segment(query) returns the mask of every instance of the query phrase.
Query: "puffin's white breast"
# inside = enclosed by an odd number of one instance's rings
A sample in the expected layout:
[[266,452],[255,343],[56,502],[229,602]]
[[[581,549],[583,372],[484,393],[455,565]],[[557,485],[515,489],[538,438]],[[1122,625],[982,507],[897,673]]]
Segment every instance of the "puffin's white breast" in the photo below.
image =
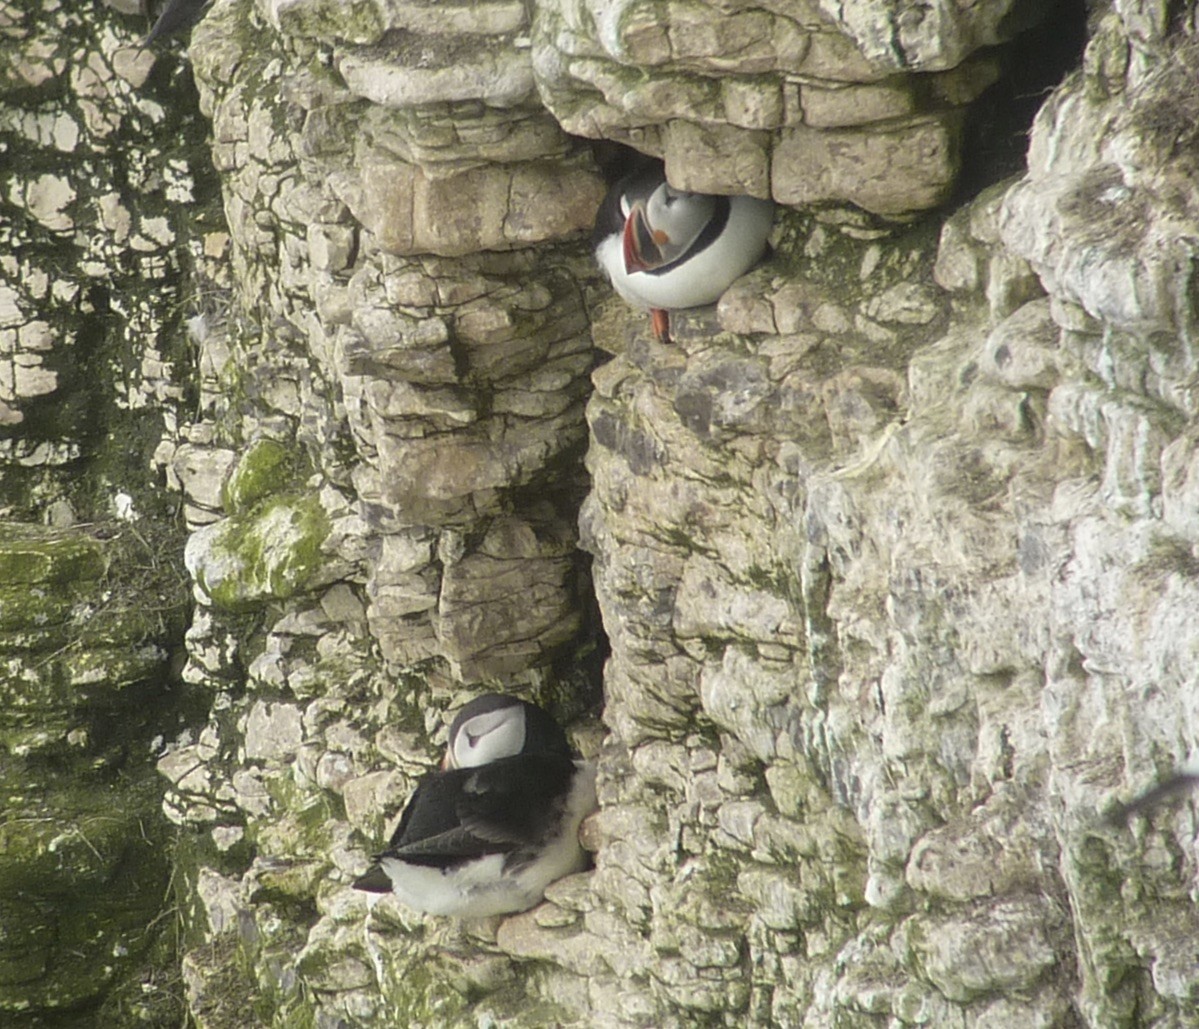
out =
[[526,910],[541,900],[548,885],[557,879],[586,868],[587,857],[577,841],[580,822],[596,807],[595,767],[593,762],[576,762],[570,793],[566,799],[559,829],[529,862],[516,869],[505,870],[505,855],[490,855],[446,870],[408,863],[397,857],[382,857],[378,863],[391,880],[393,894],[408,907],[430,914],[463,917],[480,917]]
[[[408,907],[433,915],[468,916],[483,916],[510,910],[502,905],[507,898],[499,888],[503,883],[503,855],[491,855],[449,870],[413,864],[391,857],[381,857],[379,864],[391,880],[393,894]],[[491,903],[487,904],[481,890],[486,890],[487,898]]]

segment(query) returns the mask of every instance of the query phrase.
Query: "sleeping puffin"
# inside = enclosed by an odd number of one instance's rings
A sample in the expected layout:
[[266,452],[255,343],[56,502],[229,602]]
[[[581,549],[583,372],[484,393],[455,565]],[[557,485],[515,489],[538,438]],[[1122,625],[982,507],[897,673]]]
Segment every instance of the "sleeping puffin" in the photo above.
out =
[[388,845],[354,887],[368,892],[393,893],[410,908],[430,914],[475,917],[523,911],[540,901],[549,883],[586,867],[588,859],[578,842],[579,823],[597,807],[594,764],[573,759],[563,730],[539,707],[513,697],[489,693],[466,704],[451,724],[443,769],[426,775],[417,786]]
[[746,196],[726,196],[691,193],[675,189],[667,182],[662,165],[656,164],[622,178],[609,191],[598,212],[592,240],[598,264],[609,277],[617,293],[634,305],[649,308],[656,340],[669,342],[669,311],[715,303],[733,281],[752,268],[765,254],[774,212],[773,202]]

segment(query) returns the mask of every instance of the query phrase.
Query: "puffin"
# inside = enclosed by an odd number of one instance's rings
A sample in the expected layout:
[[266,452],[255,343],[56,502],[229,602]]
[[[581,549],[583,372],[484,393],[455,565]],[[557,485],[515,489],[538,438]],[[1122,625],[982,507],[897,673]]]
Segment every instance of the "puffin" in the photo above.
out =
[[588,856],[577,841],[580,822],[597,807],[594,763],[574,759],[564,732],[542,708],[514,697],[488,693],[467,703],[452,722],[442,768],[423,777],[405,808],[387,847],[353,886],[372,893],[392,893],[408,907],[428,914],[472,918],[524,911],[540,901],[550,882],[588,867]]
[[752,268],[764,256],[774,214],[774,202],[753,197],[712,195],[677,190],[668,183],[662,164],[656,163],[619,179],[610,189],[599,209],[592,237],[596,260],[619,295],[635,306],[649,308],[655,339],[669,343],[669,311],[714,303],[736,279]]

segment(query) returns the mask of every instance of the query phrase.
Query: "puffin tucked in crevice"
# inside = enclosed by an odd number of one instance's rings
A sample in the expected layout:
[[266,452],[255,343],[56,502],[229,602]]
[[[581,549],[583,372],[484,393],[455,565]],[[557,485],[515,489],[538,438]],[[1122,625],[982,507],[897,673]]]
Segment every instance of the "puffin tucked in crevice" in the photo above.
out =
[[573,759],[563,730],[539,707],[516,698],[489,693],[466,704],[452,723],[442,770],[425,775],[408,803],[389,844],[354,887],[370,892],[395,894],[407,906],[429,914],[476,917],[522,911],[539,902],[551,881],[586,868],[589,859],[577,841],[580,822],[596,808],[594,764]]
[[736,279],[752,268],[764,256],[774,214],[773,202],[746,196],[722,196],[686,192],[671,188],[659,163],[621,178],[609,191],[598,212],[592,238],[596,259],[618,292],[627,302],[650,309],[655,339],[669,342],[669,311],[714,303]]

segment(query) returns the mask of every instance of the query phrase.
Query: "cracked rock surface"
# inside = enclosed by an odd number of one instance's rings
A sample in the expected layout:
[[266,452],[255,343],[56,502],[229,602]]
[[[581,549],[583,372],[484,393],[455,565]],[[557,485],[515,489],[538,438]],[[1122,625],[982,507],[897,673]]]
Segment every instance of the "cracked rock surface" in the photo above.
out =
[[[1194,126],[1199,120],[1199,47],[1192,15],[1151,0],[1118,0],[1091,10],[1085,50],[1042,101],[1017,175],[963,180],[990,94],[1033,49],[1039,4],[847,2],[463,3],[216,0],[188,48],[220,184],[223,222],[184,240],[198,295],[175,320],[116,303],[137,369],[109,406],[154,413],[152,444],[129,448],[147,486],[125,503],[109,462],[72,495],[65,470],[98,450],[97,433],[49,405],[81,389],[84,288],[37,265],[28,238],[75,246],[80,277],[131,260],[146,281],[169,282],[178,210],[154,214],[65,161],[5,174],[5,200],[22,214],[0,285],[0,456],[20,478],[3,500],[25,528],[0,540],[0,555],[47,595],[10,618],[12,586],[0,585],[0,649],[28,669],[44,659],[28,634],[38,619],[77,628],[131,551],[86,527],[103,498],[115,515],[172,497],[189,538],[170,545],[192,591],[191,617],[124,677],[111,643],[94,665],[55,656],[72,693],[39,693],[29,675],[7,684],[3,761],[92,745],[76,731],[96,696],[167,680],[191,708],[154,747],[174,843],[182,986],[196,1025],[363,1026],[1187,1026],[1199,1021],[1196,818],[1188,794],[1115,825],[1108,813],[1194,759],[1199,731],[1199,485],[1196,424]],[[545,704],[598,766],[599,810],[581,829],[595,868],[554,883],[534,910],[478,923],[429,918],[349,887],[387,837],[417,779],[435,766],[453,710],[485,688],[513,691]],[[597,275],[586,243],[614,143],[662,157],[675,186],[773,197],[780,205],[769,259],[708,308],[673,315],[673,344],[661,345]],[[116,80],[48,44],[35,18],[3,29],[26,44],[5,70],[4,131],[34,147],[79,156],[150,102],[124,85],[147,58],[110,57]],[[70,69],[79,117],[25,101]],[[0,949],[43,1005],[45,970]],[[158,144],[140,195],[173,188]],[[172,646],[187,660],[160,670]]]

